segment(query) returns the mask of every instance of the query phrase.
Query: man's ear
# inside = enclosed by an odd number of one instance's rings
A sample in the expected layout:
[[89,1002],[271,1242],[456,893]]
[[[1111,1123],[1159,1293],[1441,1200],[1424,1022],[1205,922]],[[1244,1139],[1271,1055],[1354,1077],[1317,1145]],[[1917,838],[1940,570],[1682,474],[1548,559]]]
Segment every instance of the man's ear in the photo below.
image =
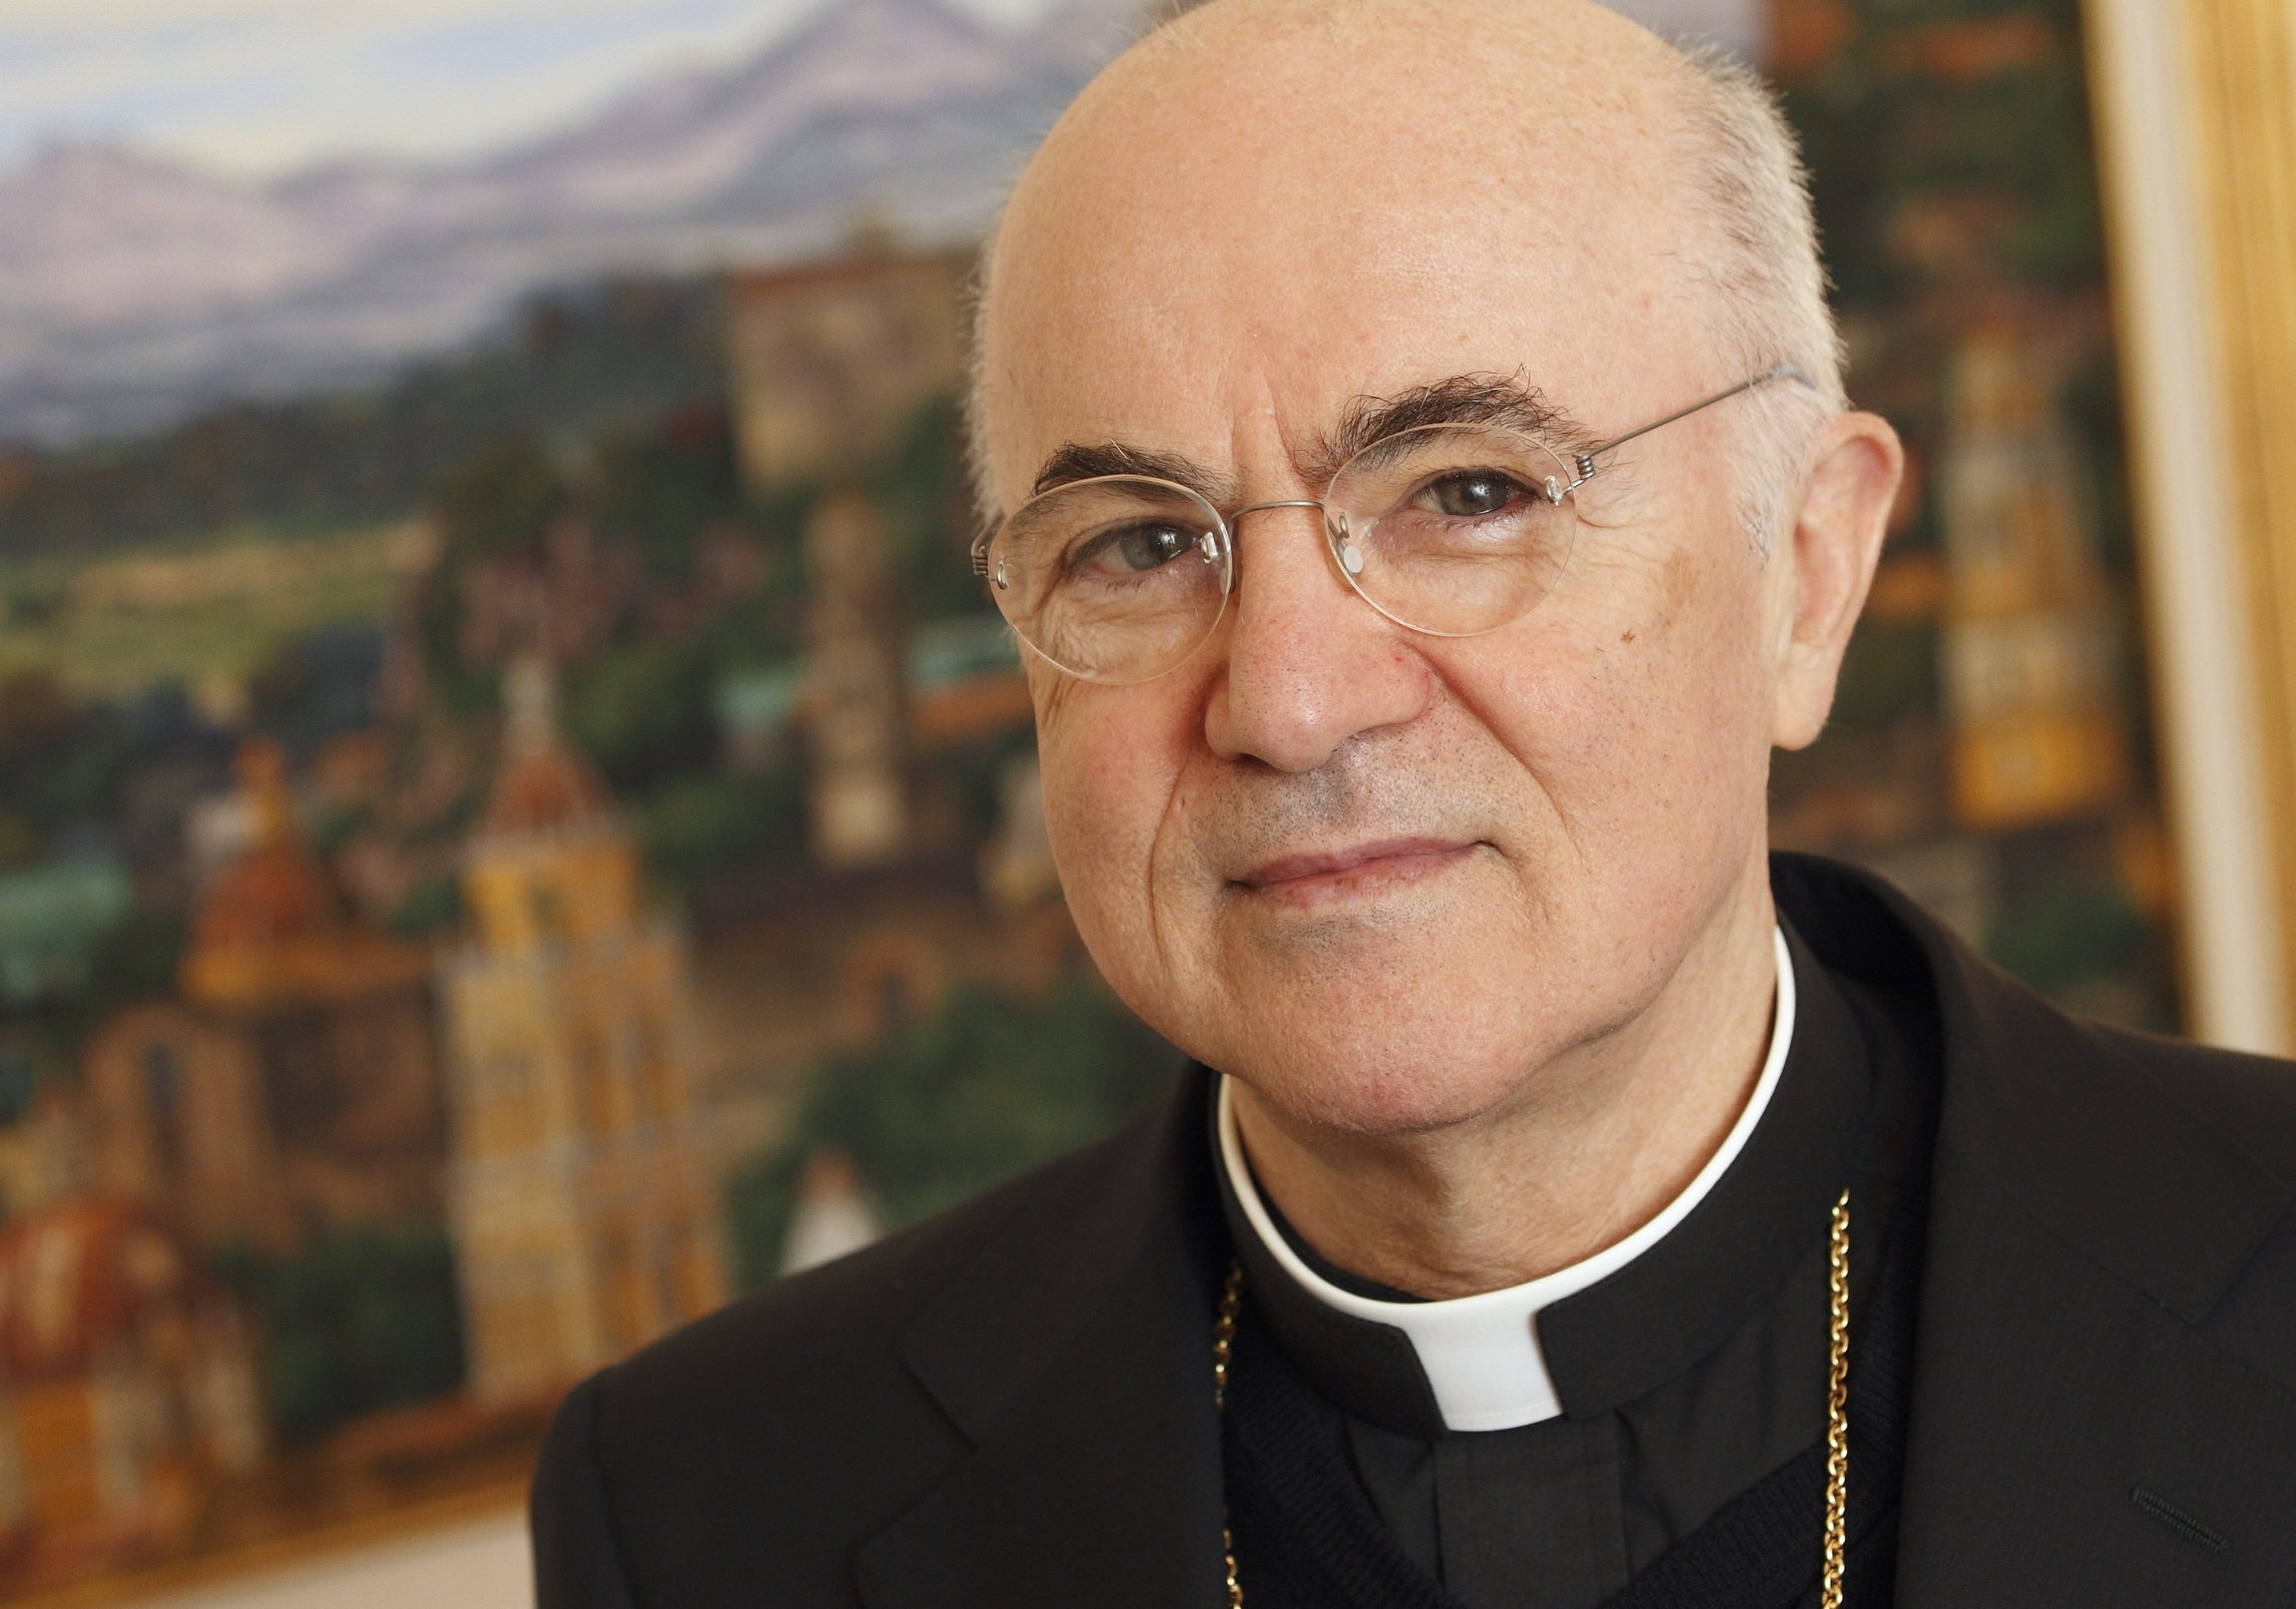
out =
[[1893,426],[1877,415],[1853,411],[1828,420],[1815,439],[1800,509],[1789,536],[1790,551],[1781,555],[1790,619],[1783,620],[1773,710],[1773,745],[1790,750],[1805,748],[1820,735],[1832,705],[1841,662],[1870,587],[1904,469],[1904,451]]

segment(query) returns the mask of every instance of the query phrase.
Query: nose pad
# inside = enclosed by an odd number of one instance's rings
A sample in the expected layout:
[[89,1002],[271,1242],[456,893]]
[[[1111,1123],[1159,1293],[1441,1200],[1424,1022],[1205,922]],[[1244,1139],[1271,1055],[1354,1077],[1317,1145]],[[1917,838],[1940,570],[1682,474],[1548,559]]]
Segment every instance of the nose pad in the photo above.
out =
[[1343,568],[1350,577],[1360,576],[1365,568],[1365,559],[1361,549],[1354,544],[1347,517],[1343,512],[1334,523],[1335,550]]
[[1234,590],[1236,576],[1235,571],[1233,537],[1224,527],[1214,527],[1199,534],[1195,546],[1203,563],[1213,568],[1217,577],[1222,602],[1221,609],[1225,612],[1227,599]]

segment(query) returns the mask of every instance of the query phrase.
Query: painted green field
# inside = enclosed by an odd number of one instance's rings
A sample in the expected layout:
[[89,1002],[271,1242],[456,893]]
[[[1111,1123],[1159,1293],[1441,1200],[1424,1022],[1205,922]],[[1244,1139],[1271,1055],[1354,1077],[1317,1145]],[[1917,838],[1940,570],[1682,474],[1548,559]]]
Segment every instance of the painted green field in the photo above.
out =
[[76,566],[54,559],[0,563],[0,676],[31,668],[51,669],[70,686],[93,696],[118,697],[171,681],[207,696],[224,697],[287,642],[318,626],[383,620],[410,576],[427,563],[433,542],[427,526],[404,522],[366,530],[285,538],[244,531]]

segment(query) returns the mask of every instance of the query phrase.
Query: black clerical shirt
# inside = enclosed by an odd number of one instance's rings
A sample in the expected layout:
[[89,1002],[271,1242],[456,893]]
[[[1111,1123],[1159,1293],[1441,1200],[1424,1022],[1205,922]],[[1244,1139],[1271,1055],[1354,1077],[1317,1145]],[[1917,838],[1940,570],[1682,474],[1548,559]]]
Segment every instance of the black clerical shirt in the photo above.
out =
[[[1816,1572],[1828,1356],[1827,1246],[1832,1203],[1852,1188],[1852,1374],[1871,1388],[1852,1401],[1855,1580],[1889,1582],[1900,1425],[1857,1421],[1902,1417],[1905,1379],[1887,1379],[1859,1344],[1872,1337],[1902,1377],[1910,1336],[1875,1338],[1869,1320],[1891,1266],[1906,1330],[1921,1241],[1922,1172],[1930,1153],[1936,1026],[1906,1004],[1827,971],[1789,931],[1799,1003],[1778,1087],[1739,1155],[1679,1225],[1622,1270],[1541,1312],[1536,1331],[1563,1412],[1516,1429],[1446,1431],[1410,1341],[1397,1329],[1340,1313],[1305,1290],[1269,1252],[1216,1168],[1251,1310],[1235,1368],[1281,1371],[1287,1389],[1251,1397],[1260,1454],[1251,1468],[1283,1488],[1284,1502],[1247,1504],[1262,1531],[1293,1527],[1318,1537],[1256,1535],[1241,1521],[1236,1543],[1248,1601],[1269,1602],[1269,1579],[1254,1598],[1252,1561],[1363,1554],[1349,1580],[1402,1582],[1391,1590],[1362,1589],[1362,1603],[1457,1603],[1469,1609],[1597,1609],[1661,1565],[1713,1588],[1711,1603],[1793,1603]],[[1387,1301],[1410,1300],[1332,1268],[1278,1221],[1293,1250],[1333,1284]],[[1893,1462],[1887,1471],[1858,1464],[1859,1449]],[[1777,1571],[1794,1587],[1777,1597]]]

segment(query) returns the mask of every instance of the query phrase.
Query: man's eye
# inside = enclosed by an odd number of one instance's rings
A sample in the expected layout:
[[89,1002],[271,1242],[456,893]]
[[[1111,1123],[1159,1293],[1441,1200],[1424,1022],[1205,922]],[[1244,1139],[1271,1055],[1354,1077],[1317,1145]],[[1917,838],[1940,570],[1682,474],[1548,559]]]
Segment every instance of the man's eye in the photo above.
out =
[[1432,481],[1421,495],[1423,499],[1443,515],[1458,518],[1475,518],[1489,515],[1505,508],[1524,492],[1513,478],[1498,472],[1477,470],[1451,473]]
[[1185,554],[1196,545],[1195,533],[1170,524],[1136,523],[1101,532],[1079,550],[1070,568],[1118,569],[1135,573],[1156,569]]

